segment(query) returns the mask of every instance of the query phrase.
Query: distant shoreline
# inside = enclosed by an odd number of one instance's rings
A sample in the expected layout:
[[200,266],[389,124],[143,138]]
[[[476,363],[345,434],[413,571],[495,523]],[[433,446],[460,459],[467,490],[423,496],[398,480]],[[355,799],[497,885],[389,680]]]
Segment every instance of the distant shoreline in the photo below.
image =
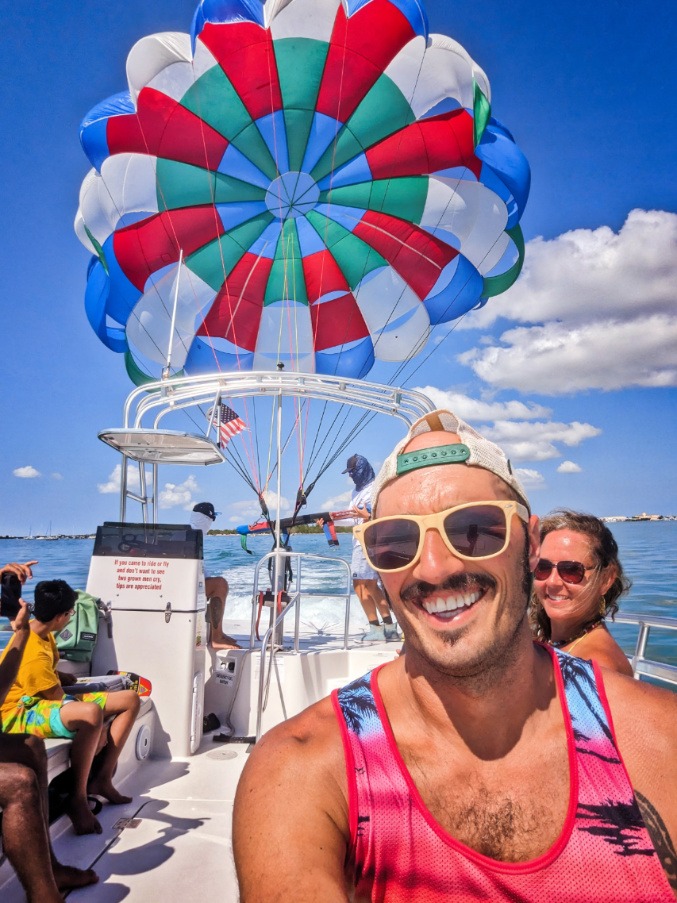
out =
[[[95,540],[96,533],[89,534],[65,534],[29,536],[11,535],[0,536],[0,540],[41,541],[74,540]],[[672,522],[677,521],[677,514],[665,515],[647,514],[630,516],[604,516],[599,519],[607,523],[646,522]],[[305,533],[321,533],[323,528],[306,525],[300,525],[293,531],[298,534]],[[225,530],[208,530],[208,536],[236,536],[240,535],[234,530],[223,529]],[[351,531],[353,527],[337,526],[337,532],[346,533]]]
[[628,516],[606,516],[599,518],[606,523],[633,522],[649,522],[672,521],[677,520],[677,515],[640,514],[642,515]]
[[41,535],[37,536],[6,535],[0,536],[0,540],[42,541],[52,541],[74,539],[89,539],[93,540],[96,538],[96,534],[54,534],[56,535],[45,536]]

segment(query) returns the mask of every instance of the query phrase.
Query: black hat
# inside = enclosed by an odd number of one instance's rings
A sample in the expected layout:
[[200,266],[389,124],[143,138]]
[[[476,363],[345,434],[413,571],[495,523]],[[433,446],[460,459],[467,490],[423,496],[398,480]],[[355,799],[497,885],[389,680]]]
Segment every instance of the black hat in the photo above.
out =
[[347,460],[346,469],[342,472],[343,474],[348,473],[356,467],[358,455],[353,455]]
[[208,502],[202,502],[194,505],[193,511],[203,514],[207,516],[213,520],[215,520],[219,512],[216,512],[212,503]]

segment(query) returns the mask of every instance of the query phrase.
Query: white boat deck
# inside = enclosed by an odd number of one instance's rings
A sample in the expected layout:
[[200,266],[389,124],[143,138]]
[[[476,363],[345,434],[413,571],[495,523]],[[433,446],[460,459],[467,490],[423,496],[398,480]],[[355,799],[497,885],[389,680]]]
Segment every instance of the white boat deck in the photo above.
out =
[[248,743],[217,744],[206,734],[197,754],[185,761],[153,760],[136,771],[125,784],[125,790],[134,796],[133,804],[121,807],[105,806],[99,817],[105,828],[104,835],[75,838],[68,826],[55,843],[56,855],[65,862],[95,868],[100,878],[99,884],[77,892],[77,899],[110,903],[127,899],[175,903],[200,899],[207,891],[216,894],[223,903],[234,903],[238,898],[231,843],[232,807],[238,780],[246,759]]

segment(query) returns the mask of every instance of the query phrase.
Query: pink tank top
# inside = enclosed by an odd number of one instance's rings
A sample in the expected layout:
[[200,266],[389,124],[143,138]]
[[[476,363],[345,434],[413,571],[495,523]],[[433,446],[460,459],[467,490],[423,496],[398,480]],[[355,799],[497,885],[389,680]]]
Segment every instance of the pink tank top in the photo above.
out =
[[348,779],[352,850],[348,853],[354,865],[355,899],[387,903],[425,903],[478,901],[520,903],[674,903],[675,898],[646,829],[624,765],[617,750],[600,672],[590,663],[550,649],[567,731],[571,789],[568,813],[560,837],[544,855],[524,863],[506,863],[491,859],[455,840],[435,820],[425,806],[398,751],[380,695],[374,671],[331,695],[343,737]]

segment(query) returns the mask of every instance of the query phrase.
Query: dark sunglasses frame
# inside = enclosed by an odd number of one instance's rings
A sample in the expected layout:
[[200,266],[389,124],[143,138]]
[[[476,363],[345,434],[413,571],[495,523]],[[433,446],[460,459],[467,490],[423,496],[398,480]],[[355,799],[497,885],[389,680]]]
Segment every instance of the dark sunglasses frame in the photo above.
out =
[[[397,515],[371,520],[353,527],[353,534],[358,540],[371,567],[382,573],[396,573],[413,567],[419,559],[422,551],[426,532],[430,529],[435,529],[440,535],[446,546],[454,556],[463,560],[476,561],[489,559],[500,555],[508,546],[511,534],[512,514],[516,515],[527,524],[529,520],[529,512],[525,506],[515,501],[490,500],[466,503],[449,508],[442,511],[425,515]],[[505,536],[500,548],[485,555],[468,555],[456,548],[452,543],[445,529],[445,520],[455,512],[476,508],[485,508],[488,507],[499,509],[504,517]],[[367,535],[376,525],[398,521],[414,522],[418,529],[418,540],[416,552],[409,561],[397,567],[388,568],[380,567],[372,560],[368,546]]]
[[[549,578],[553,569],[556,569],[559,576],[563,582],[573,585],[577,585],[581,583],[585,575],[586,571],[597,569],[597,565],[586,567],[582,562],[565,560],[554,563],[547,559],[539,559],[534,571],[534,579],[543,582]],[[538,576],[539,571],[548,570],[543,576]]]

